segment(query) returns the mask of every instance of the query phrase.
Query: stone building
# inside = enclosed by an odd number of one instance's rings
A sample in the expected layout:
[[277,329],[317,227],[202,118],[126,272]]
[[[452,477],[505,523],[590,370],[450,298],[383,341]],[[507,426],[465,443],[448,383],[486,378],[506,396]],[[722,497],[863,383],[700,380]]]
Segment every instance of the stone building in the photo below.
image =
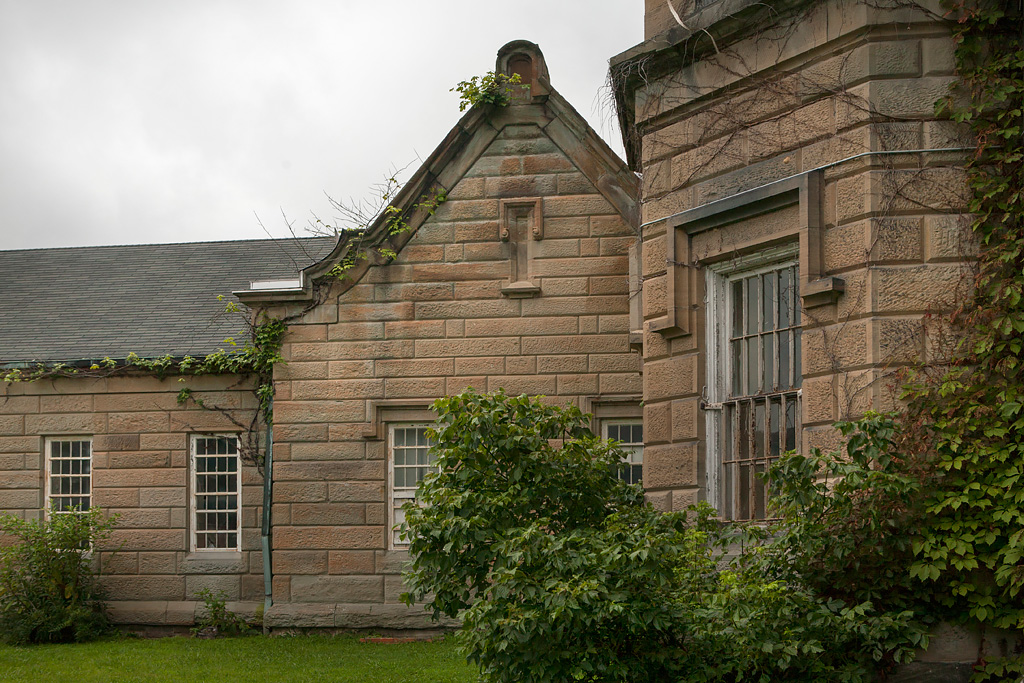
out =
[[953,41],[936,2],[927,9],[914,3],[700,1],[678,4],[679,22],[663,0],[647,0],[646,42],[612,59],[611,69],[630,167],[643,174],[641,275],[643,307],[645,482],[652,498],[665,508],[680,509],[700,499],[712,501],[727,519],[763,517],[765,490],[754,475],[783,450],[836,447],[835,421],[893,405],[893,372],[912,361],[942,362],[946,349],[930,314],[946,310],[963,298],[971,247],[965,222],[958,214],[965,202],[963,163],[972,144],[965,132],[933,113],[953,79]]
[[[148,625],[185,625],[193,622],[196,593],[204,588],[224,589],[236,601],[243,597],[262,600],[263,576],[260,534],[261,477],[232,454],[231,482],[221,481],[224,498],[196,495],[197,487],[218,450],[237,450],[235,439],[257,408],[250,378],[227,374],[190,377],[187,385],[227,412],[197,410],[194,404],[179,405],[179,377],[103,372],[110,361],[124,361],[131,353],[143,357],[202,357],[231,346],[224,340],[246,335],[245,317],[225,312],[225,303],[216,297],[249,286],[250,281],[296,277],[296,265],[308,265],[330,251],[336,240],[314,239],[296,243],[271,240],[33,250],[0,252],[0,374],[18,368],[29,374],[39,361],[67,364],[69,371],[99,368],[96,377],[71,377],[5,384],[0,399],[0,510],[30,519],[72,507],[99,506],[121,517],[107,548],[94,553],[117,621]],[[219,522],[226,532],[206,535],[203,531]]]
[[[384,218],[366,232],[360,258],[352,258],[355,239],[299,241],[244,243],[196,244],[8,252],[0,256],[0,282],[16,295],[5,300],[0,353],[6,368],[64,361],[104,375],[104,357],[205,355],[239,332],[217,318],[225,306],[214,295],[232,293],[253,310],[289,321],[274,382],[269,524],[266,548],[261,547],[262,476],[246,462],[246,449],[263,449],[264,427],[247,429],[257,407],[250,379],[231,375],[186,377],[191,399],[179,403],[179,378],[120,373],[99,379],[83,376],[8,384],[0,409],[0,508],[24,516],[51,514],[71,505],[99,505],[122,516],[109,552],[98,552],[116,621],[166,626],[192,623],[200,590],[224,591],[237,611],[252,612],[265,603],[268,627],[430,627],[426,612],[399,605],[404,546],[392,529],[426,469],[425,428],[433,399],[470,387],[547,396],[553,403],[573,402],[596,416],[595,426],[642,447],[640,353],[630,347],[629,260],[638,214],[639,180],[551,86],[542,54],[535,44],[511,42],[498,55],[499,71],[519,74],[530,89],[517,89],[508,108],[472,108],[413,176],[393,203],[408,223],[400,232]],[[35,293],[56,262],[70,275],[42,301]],[[58,341],[50,343],[48,321],[63,320]]]
[[[198,463],[240,468],[231,448],[238,430],[222,413],[176,403],[178,383],[144,376],[11,384],[0,410],[0,508],[29,516],[53,506],[53,462],[85,457],[47,452],[54,442],[91,443],[93,502],[124,513],[118,540],[126,543],[107,569],[115,617],[127,623],[173,625],[191,622],[200,588],[224,589],[240,610],[266,603],[270,627],[429,627],[424,614],[397,604],[404,551],[392,529],[426,464],[424,426],[432,399],[470,387],[544,396],[595,414],[595,429],[628,443],[651,502],[667,511],[707,499],[731,520],[765,516],[765,492],[754,475],[785,449],[835,446],[833,421],[892,404],[891,374],[914,359],[942,363],[948,343],[929,315],[957,303],[973,249],[959,214],[964,203],[963,162],[970,140],[933,110],[953,79],[952,38],[934,9],[849,1],[675,0],[647,0],[645,42],[611,60],[612,82],[628,158],[622,162],[552,87],[542,55],[532,42],[509,43],[498,54],[498,72],[519,74],[527,85],[506,108],[472,108],[415,174],[395,202],[409,228],[393,234],[384,219],[367,231],[373,258],[353,259],[353,239],[306,249],[301,271],[269,268],[269,255],[244,275],[207,284],[204,296],[229,284],[247,307],[289,320],[275,383],[268,547],[260,548],[261,477],[241,467],[238,522],[216,518],[199,530]],[[48,323],[40,319],[32,337],[0,337],[0,362],[111,356],[98,339],[72,356],[39,356]],[[212,376],[190,380],[208,404],[223,402],[235,416],[252,412],[251,395],[241,378]],[[6,275],[20,252],[0,254],[0,278]],[[194,352],[190,348],[157,344],[152,354]],[[151,257],[185,248],[162,245],[146,248]]]
[[[629,347],[628,251],[634,243],[639,188],[636,177],[552,87],[538,46],[522,41],[506,45],[498,54],[498,71],[519,74],[529,90],[519,90],[508,108],[471,110],[411,178],[394,204],[411,216],[408,231],[387,238],[384,221],[372,226],[368,240],[384,239],[397,256],[387,264],[362,260],[326,290],[314,286],[352,247],[343,241],[327,259],[307,270],[291,290],[239,292],[242,302],[291,319],[276,380],[274,443],[274,606],[266,614],[273,626],[428,626],[425,613],[400,605],[402,561],[408,556],[393,528],[426,467],[425,425],[433,419],[428,406],[438,397],[471,388],[546,396],[554,403],[576,402],[608,425],[640,424],[640,354]],[[432,215],[419,204],[440,190],[448,196]]]

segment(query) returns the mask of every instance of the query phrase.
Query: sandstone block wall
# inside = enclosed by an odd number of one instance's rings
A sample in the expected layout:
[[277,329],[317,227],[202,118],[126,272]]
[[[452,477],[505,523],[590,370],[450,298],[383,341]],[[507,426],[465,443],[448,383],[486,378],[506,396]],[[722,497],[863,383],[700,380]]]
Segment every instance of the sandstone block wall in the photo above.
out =
[[[704,264],[740,256],[796,238],[791,232],[809,201],[820,214],[820,275],[839,278],[846,289],[831,301],[805,301],[803,344],[803,448],[838,444],[831,422],[893,405],[893,371],[917,358],[941,363],[948,348],[941,328],[930,315],[952,308],[967,295],[973,246],[967,226],[962,151],[919,152],[970,147],[967,131],[934,115],[934,103],[946,94],[953,77],[953,43],[947,28],[923,12],[879,9],[875,4],[833,1],[807,4],[775,25],[703,53],[701,59],[664,66],[637,89],[634,105],[644,174],[642,273],[646,321],[644,391],[650,469],[665,461],[665,475],[644,473],[662,506],[678,508],[706,495],[705,418],[698,404],[707,384],[703,310]],[[799,207],[779,209],[693,237],[689,264],[669,264],[666,259],[666,217],[722,200],[738,201],[736,194],[819,168],[821,187]],[[676,302],[666,301],[667,279],[678,267],[692,270],[696,327],[689,335],[669,338],[648,328]],[[648,32],[658,30],[659,2],[648,3]]]
[[[446,203],[417,231],[391,264],[372,267],[360,281],[331,297],[289,328],[282,354],[287,362],[276,369],[274,504],[274,607],[266,617],[275,628],[293,625],[312,618],[329,626],[428,627],[426,614],[397,604],[403,588],[399,574],[407,553],[389,548],[388,457],[387,424],[433,419],[426,407],[436,398],[467,389],[547,396],[552,403],[590,405],[595,397],[632,397],[638,407],[641,390],[640,355],[629,350],[628,248],[637,240],[632,228],[536,123],[515,121],[515,107],[508,123],[452,190]],[[509,282],[513,243],[499,238],[502,199],[539,198],[543,219],[543,238],[530,244],[529,277],[540,293],[516,299],[501,293]]]
[[[241,551],[190,551],[190,436],[209,434],[239,434],[239,428],[219,413],[178,405],[176,396],[183,385],[174,378],[124,377],[93,379],[83,377],[8,385],[0,399],[0,511],[31,520],[45,514],[45,440],[49,437],[87,437],[92,439],[92,504],[120,517],[111,539],[95,549],[94,560],[110,599],[110,614],[116,622],[159,625],[191,625],[197,608],[197,593],[204,588],[225,593],[235,609],[248,613],[264,600],[258,517],[262,500],[262,480],[254,466],[242,469]],[[222,406],[247,425],[256,402],[246,382],[235,376],[190,378],[187,384],[210,405]]]

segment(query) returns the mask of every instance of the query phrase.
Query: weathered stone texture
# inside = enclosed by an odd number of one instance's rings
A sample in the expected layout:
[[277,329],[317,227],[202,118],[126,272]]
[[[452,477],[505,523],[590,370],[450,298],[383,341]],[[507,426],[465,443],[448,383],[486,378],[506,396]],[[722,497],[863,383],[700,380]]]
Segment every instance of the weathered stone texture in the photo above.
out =
[[[185,599],[186,573],[175,559],[189,552],[188,489],[189,437],[213,424],[220,429],[226,423],[220,415],[212,422],[207,410],[178,404],[177,393],[183,385],[174,379],[160,380],[150,377],[120,377],[99,381],[85,379],[43,383],[24,383],[7,387],[8,400],[0,400],[0,413],[15,409],[23,415],[0,415],[0,451],[13,450],[16,457],[0,459],[0,508],[22,516],[38,516],[45,501],[42,490],[46,460],[41,449],[47,437],[92,437],[92,504],[120,516],[114,534],[97,552],[106,589],[116,600],[111,612],[115,619],[131,623],[171,623],[166,602]],[[232,410],[239,420],[250,421],[255,401],[245,382],[235,377],[203,377],[187,382],[206,402]],[[231,553],[246,567],[254,544],[247,543],[242,552]],[[256,522],[255,514],[242,514],[243,538]],[[243,499],[257,485],[243,484]],[[257,483],[246,470],[242,481]],[[228,434],[239,430],[229,423]],[[228,593],[237,599],[237,587]],[[229,581],[238,584],[237,576]]]
[[[920,149],[970,147],[970,135],[952,122],[934,120],[934,105],[951,82],[953,42],[946,29],[920,11],[891,12],[863,4],[831,2],[805,4],[782,45],[755,33],[735,39],[719,52],[650,69],[629,102],[642,140],[638,162],[644,176],[642,213],[645,224],[639,266],[643,284],[643,389],[645,404],[645,483],[663,509],[678,509],[680,500],[705,496],[703,448],[686,450],[705,436],[706,415],[699,402],[720,369],[706,367],[704,264],[729,262],[798,239],[803,215],[820,213],[822,273],[841,278],[845,291],[803,311],[802,446],[836,446],[831,422],[895,404],[888,386],[893,368],[916,361],[926,352],[942,357],[942,330],[927,331],[924,322],[964,301],[971,281],[963,264],[978,252],[964,216],[963,154],[921,154]],[[817,169],[821,174],[821,190],[794,204],[728,220],[708,231],[694,223],[686,262],[668,264],[666,224],[653,222],[721,199],[742,206],[738,193]],[[646,32],[652,52],[686,35],[661,1],[647,0]],[[694,14],[694,4],[674,3],[695,35],[736,6],[711,2]],[[649,328],[650,321],[662,319],[672,306],[676,312],[694,310],[694,327],[671,339]],[[692,291],[671,293],[668,278],[674,267],[690,268]],[[889,30],[897,14],[913,28],[897,36]],[[801,272],[810,268],[806,246],[801,252]]]
[[[388,445],[386,439],[387,410],[421,409],[440,396],[467,388],[547,395],[557,404],[603,394],[638,396],[641,390],[639,354],[628,349],[628,249],[636,238],[629,224],[541,128],[529,121],[517,122],[511,110],[511,123],[502,128],[432,217],[415,232],[391,264],[369,268],[361,282],[326,303],[338,308],[338,322],[322,332],[290,332],[289,363],[276,373],[275,432],[282,457],[275,468],[274,515],[275,578],[294,603],[338,603],[340,625],[418,623],[404,612],[381,616],[352,610],[360,603],[394,602],[400,590],[399,572],[406,553],[389,550]],[[541,291],[531,298],[508,298],[501,290],[510,280],[510,244],[500,240],[500,200],[522,197],[539,198],[544,235],[529,244],[528,277]],[[269,622],[282,626],[320,617],[283,608],[268,613]],[[318,318],[312,317],[291,327],[322,326]],[[329,423],[327,436],[314,427]]]

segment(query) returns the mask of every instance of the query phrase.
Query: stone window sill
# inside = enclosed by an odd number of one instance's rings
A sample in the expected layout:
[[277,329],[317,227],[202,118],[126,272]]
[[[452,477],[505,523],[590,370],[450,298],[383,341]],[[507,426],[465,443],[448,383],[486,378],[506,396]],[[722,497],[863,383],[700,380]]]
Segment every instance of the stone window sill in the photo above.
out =
[[187,554],[182,561],[182,569],[184,574],[224,574],[245,573],[248,569],[248,556],[241,551],[195,551]]

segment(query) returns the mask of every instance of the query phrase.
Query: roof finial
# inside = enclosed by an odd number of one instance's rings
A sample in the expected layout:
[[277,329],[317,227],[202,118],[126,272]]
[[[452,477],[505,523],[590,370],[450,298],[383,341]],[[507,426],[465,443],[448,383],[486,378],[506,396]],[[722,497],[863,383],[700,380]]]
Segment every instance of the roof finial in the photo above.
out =
[[527,40],[517,40],[508,43],[498,51],[496,68],[496,72],[508,75],[519,74],[522,84],[531,86],[528,91],[524,88],[521,95],[517,93],[513,95],[513,103],[522,102],[529,102],[536,97],[546,97],[550,91],[549,75],[543,54],[538,45]]

